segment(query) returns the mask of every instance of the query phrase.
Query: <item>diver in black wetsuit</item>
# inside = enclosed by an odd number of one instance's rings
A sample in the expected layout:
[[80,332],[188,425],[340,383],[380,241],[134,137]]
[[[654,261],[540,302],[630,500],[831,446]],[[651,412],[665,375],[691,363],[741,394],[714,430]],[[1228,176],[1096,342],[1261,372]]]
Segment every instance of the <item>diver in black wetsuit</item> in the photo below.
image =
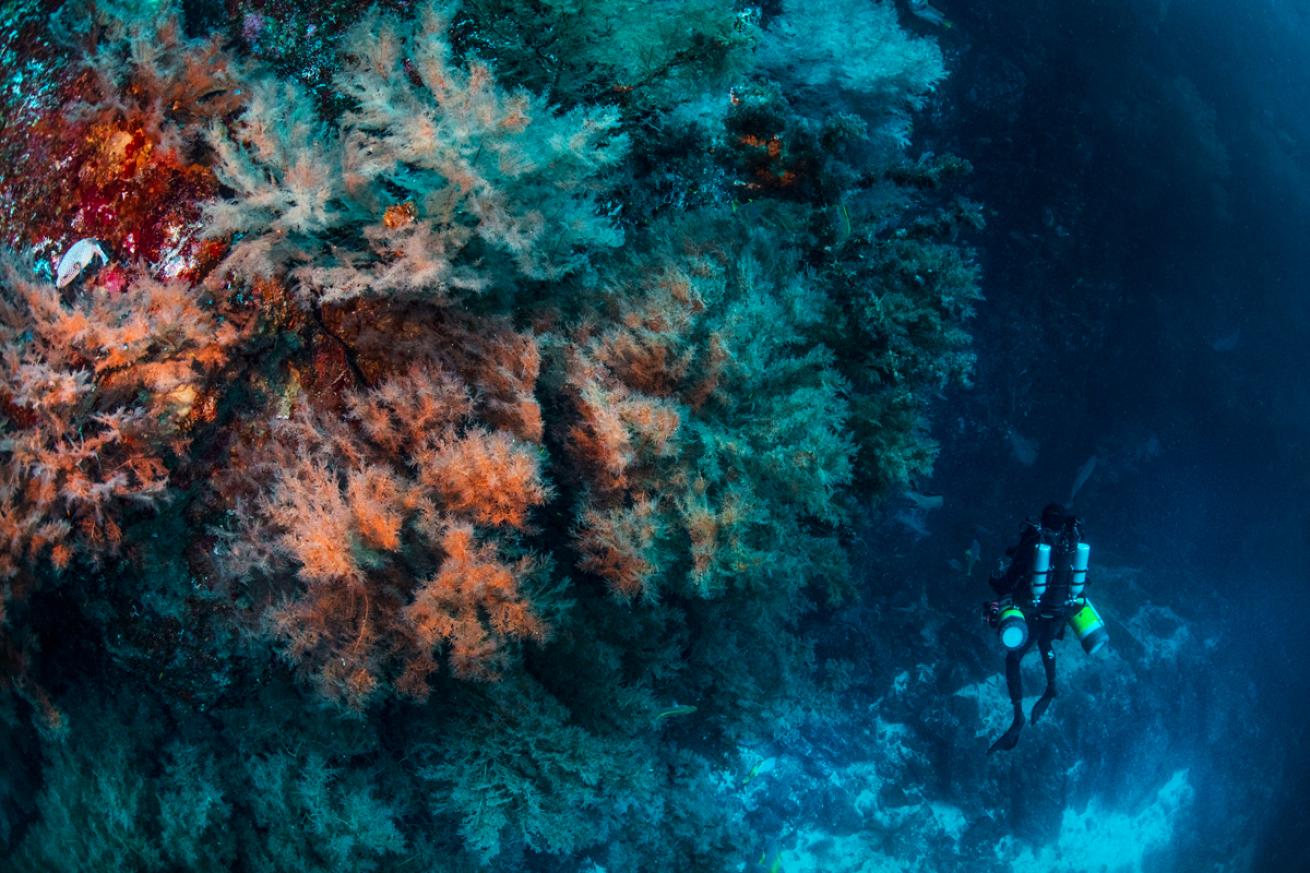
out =
[[1042,695],[1034,705],[1029,719],[1036,725],[1056,695],[1055,678],[1055,655],[1051,645],[1054,640],[1063,636],[1063,618],[1051,620],[1038,619],[1031,623],[1035,631],[1019,650],[1007,652],[1005,668],[1007,688],[1013,709],[1013,719],[1008,730],[989,747],[989,752],[1006,751],[1015,747],[1025,722],[1022,706],[1023,694],[1021,672],[1021,660],[1036,641],[1041,655],[1046,679],[1046,685]]
[[[1040,522],[1025,521],[1018,543],[1007,550],[1009,564],[988,580],[1001,599],[986,605],[991,623],[996,627],[1007,650],[1005,671],[1008,692],[1013,708],[1013,720],[1007,731],[991,745],[988,753],[1014,749],[1024,724],[1021,659],[1035,643],[1041,655],[1046,681],[1045,690],[1033,707],[1030,718],[1034,724],[1040,719],[1056,695],[1054,640],[1062,638],[1065,621],[1086,603],[1081,596],[1086,568],[1086,546],[1082,544],[1081,522],[1059,504],[1051,503],[1043,509]],[[1080,574],[1073,558],[1080,550],[1083,557]],[[1097,628],[1101,636],[1094,641],[1097,648],[1103,641],[1104,628]],[[1038,546],[1045,546],[1045,558],[1038,560]],[[1054,564],[1048,563],[1053,549],[1058,550]]]

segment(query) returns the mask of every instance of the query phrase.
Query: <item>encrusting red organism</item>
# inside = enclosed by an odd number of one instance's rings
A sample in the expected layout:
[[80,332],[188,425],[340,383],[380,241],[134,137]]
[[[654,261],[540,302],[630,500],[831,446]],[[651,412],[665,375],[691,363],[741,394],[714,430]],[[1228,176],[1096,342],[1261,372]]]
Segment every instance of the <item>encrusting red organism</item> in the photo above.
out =
[[212,170],[188,156],[206,123],[235,111],[243,99],[216,40],[202,43],[184,39],[176,20],[167,19],[151,25],[117,23],[85,61],[67,63],[51,70],[56,82],[48,99],[14,106],[17,122],[0,127],[0,164],[5,170],[0,192],[0,231],[6,244],[17,249],[33,246],[53,263],[78,239],[98,239],[113,260],[142,263],[156,276],[194,279],[214,262],[221,249],[195,240],[202,202],[215,196],[219,188]]

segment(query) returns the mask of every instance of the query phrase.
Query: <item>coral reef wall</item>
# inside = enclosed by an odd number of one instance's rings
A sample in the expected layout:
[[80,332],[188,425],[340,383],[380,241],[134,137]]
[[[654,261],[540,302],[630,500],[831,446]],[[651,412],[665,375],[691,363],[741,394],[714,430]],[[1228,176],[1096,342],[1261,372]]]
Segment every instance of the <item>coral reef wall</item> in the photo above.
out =
[[776,734],[833,692],[818,683],[807,614],[853,595],[848,552],[864,509],[930,472],[929,405],[944,387],[967,380],[972,361],[965,325],[980,294],[965,235],[981,226],[980,209],[958,193],[966,161],[911,149],[911,120],[946,74],[937,44],[907,27],[889,0],[751,7],[703,0],[650,4],[508,0],[191,4],[29,0],[8,10],[0,50],[0,590],[0,865],[9,870],[737,869],[760,853],[735,769],[742,744]]

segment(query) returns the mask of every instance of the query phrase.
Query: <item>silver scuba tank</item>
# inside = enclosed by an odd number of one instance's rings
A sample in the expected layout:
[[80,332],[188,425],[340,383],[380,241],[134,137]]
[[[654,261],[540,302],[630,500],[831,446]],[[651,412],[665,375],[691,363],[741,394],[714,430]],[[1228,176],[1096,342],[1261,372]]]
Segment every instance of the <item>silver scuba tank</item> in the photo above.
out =
[[1070,591],[1071,599],[1082,596],[1086,581],[1086,576],[1089,563],[1090,548],[1089,544],[1079,542],[1076,547],[1072,570],[1073,570]]
[[1034,604],[1040,603],[1046,592],[1048,573],[1049,575],[1052,549],[1048,544],[1038,544],[1035,549],[1030,584]]

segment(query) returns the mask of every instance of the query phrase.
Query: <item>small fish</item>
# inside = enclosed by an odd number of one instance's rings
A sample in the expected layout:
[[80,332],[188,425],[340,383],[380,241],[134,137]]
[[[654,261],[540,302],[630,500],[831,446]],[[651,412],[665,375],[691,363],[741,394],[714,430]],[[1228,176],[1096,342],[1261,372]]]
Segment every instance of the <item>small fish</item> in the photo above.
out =
[[1037,461],[1039,446],[1039,442],[1027,438],[1011,428],[1007,433],[1012,453],[1015,459],[1024,466],[1031,467]]
[[943,496],[939,495],[926,495],[910,490],[904,491],[904,496],[921,511],[931,511],[941,508],[944,502]]
[[931,24],[948,28],[952,26],[951,22],[944,17],[943,13],[933,7],[925,0],[909,0],[909,7],[912,14],[921,19]]
[[743,780],[743,787],[752,781],[758,776],[770,772],[776,767],[777,759],[774,757],[768,757],[755,764]]
[[661,711],[655,715],[654,720],[658,722],[664,719],[672,717],[692,714],[697,711],[697,707],[692,705],[675,705],[667,709]]
[[852,233],[852,224],[847,206],[843,203],[838,206],[838,214],[842,221],[841,230],[838,237],[839,241],[844,241],[850,237]]
[[974,539],[966,551],[964,556],[967,563],[967,568],[965,575],[971,578],[974,566],[981,560],[981,546],[978,540]]
[[1215,352],[1230,352],[1236,350],[1240,344],[1241,336],[1241,331],[1239,327],[1231,333],[1212,342],[1211,347]]
[[1082,465],[1078,471],[1072,487],[1069,498],[1070,503],[1073,499],[1094,472],[1096,468],[1098,460],[1096,455],[1093,455]]
[[57,267],[56,286],[62,288],[69,284],[87,268],[97,256],[103,264],[109,264],[109,259],[96,240],[89,238],[84,238],[73,244],[60,260]]

